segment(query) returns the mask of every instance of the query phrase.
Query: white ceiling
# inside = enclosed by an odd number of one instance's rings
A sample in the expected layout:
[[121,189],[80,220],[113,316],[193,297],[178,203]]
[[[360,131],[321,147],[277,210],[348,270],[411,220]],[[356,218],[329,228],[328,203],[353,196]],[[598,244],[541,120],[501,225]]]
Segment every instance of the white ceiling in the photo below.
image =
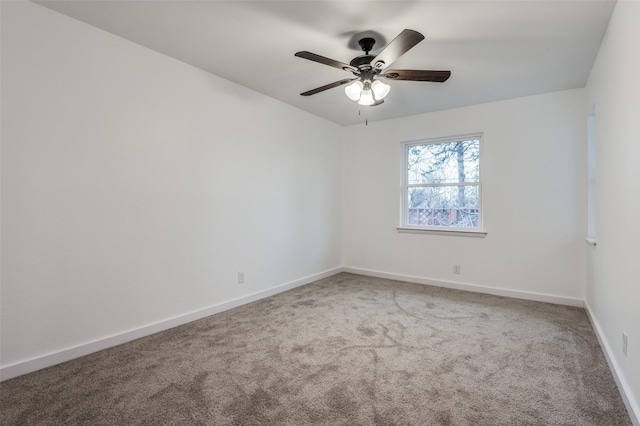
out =
[[445,83],[390,81],[391,91],[384,104],[367,110],[369,121],[385,119],[559,90],[584,87],[615,4],[612,0],[493,1],[148,1],[39,1],[40,4],[324,118],[342,125],[362,123],[357,104],[346,97],[343,88],[339,87],[308,97],[301,97],[299,93],[351,76],[348,72],[295,57],[294,52],[305,50],[346,63],[362,53],[355,43],[363,31],[385,39],[374,48],[374,54],[405,28],[415,29],[427,38],[396,61],[391,68],[452,70],[452,77]]

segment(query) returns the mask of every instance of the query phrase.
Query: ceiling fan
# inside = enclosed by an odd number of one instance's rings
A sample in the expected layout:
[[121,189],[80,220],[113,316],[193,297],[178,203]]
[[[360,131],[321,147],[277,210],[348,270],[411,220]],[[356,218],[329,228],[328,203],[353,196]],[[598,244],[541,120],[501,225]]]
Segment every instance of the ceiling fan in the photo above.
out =
[[422,34],[410,29],[405,29],[380,52],[375,56],[369,54],[376,42],[372,37],[361,38],[358,43],[365,54],[357,57],[347,64],[306,51],[296,52],[295,56],[351,72],[356,77],[344,79],[301,93],[302,96],[310,96],[332,88],[348,84],[345,88],[347,96],[361,105],[368,106],[375,106],[384,102],[384,98],[389,92],[391,88],[380,79],[439,82],[445,82],[451,75],[451,71],[417,70],[408,70],[386,69],[397,59],[425,38]]

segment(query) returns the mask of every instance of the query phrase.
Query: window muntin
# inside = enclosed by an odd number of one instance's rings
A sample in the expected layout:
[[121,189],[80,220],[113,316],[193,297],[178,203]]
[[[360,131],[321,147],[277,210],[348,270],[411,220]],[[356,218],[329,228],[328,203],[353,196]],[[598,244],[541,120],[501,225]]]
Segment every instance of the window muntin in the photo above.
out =
[[480,148],[481,142],[481,134],[449,138],[442,138],[423,141],[403,143],[403,157],[402,222],[401,226],[416,229],[480,231],[482,227],[481,218]]

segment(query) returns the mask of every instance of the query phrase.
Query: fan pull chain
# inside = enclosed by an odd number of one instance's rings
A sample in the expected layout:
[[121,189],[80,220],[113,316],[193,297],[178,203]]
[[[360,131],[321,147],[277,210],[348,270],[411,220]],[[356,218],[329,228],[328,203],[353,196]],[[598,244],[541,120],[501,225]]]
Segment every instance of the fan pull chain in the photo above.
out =
[[[368,106],[364,106],[365,116],[365,125],[368,126],[368,118],[367,114]],[[362,114],[362,107],[359,103],[358,105],[358,115],[361,116]]]

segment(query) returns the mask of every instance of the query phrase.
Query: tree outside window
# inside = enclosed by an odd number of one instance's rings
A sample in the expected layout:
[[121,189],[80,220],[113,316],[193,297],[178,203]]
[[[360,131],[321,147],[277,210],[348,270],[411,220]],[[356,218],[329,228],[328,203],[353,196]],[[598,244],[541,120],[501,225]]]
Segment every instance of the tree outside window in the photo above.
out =
[[405,166],[403,184],[403,226],[426,228],[480,228],[480,134],[457,139],[450,138],[403,144]]

